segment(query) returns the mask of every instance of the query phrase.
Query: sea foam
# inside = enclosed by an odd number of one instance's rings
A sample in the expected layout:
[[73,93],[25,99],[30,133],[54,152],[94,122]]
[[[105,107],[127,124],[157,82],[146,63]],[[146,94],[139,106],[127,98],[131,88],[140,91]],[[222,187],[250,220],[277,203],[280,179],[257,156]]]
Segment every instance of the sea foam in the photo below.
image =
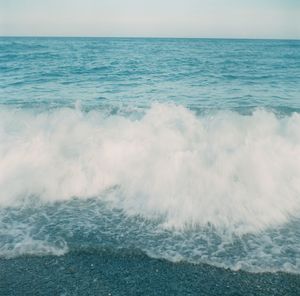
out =
[[164,217],[164,227],[178,229],[208,225],[238,234],[255,233],[287,222],[294,217],[299,217],[300,201],[300,115],[296,113],[289,116],[279,117],[272,113],[264,110],[256,110],[250,116],[228,111],[215,112],[208,115],[198,116],[184,107],[170,104],[154,104],[142,117],[136,119],[115,115],[108,116],[98,111],[82,112],[77,109],[60,109],[39,113],[30,110],[0,109],[0,207],[16,207],[33,196],[42,202],[66,201],[75,197],[85,199],[90,197],[107,200],[130,215],[140,215],[148,219]]

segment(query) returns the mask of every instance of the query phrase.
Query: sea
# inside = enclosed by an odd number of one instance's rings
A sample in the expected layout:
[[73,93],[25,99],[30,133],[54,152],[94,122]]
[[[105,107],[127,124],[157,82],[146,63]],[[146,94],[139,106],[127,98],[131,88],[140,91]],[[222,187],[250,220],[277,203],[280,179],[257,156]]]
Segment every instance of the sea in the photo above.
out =
[[300,40],[127,38],[0,37],[0,295],[274,295],[300,295]]

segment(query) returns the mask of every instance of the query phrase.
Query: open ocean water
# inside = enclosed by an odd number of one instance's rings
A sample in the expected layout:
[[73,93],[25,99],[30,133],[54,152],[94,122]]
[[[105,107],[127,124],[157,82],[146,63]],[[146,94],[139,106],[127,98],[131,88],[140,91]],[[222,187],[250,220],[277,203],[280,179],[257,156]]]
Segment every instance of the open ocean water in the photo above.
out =
[[276,40],[166,39],[118,38],[2,38],[0,42],[0,295],[261,295],[300,295],[300,41]]

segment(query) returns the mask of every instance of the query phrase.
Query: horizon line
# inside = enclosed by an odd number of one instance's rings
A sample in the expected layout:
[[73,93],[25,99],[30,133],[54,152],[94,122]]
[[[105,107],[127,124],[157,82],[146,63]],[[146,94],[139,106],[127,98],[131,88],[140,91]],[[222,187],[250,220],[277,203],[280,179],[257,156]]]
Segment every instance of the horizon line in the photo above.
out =
[[264,37],[223,37],[219,36],[211,37],[206,37],[184,36],[186,37],[180,36],[177,37],[173,36],[129,36],[131,35],[125,36],[108,36],[86,35],[0,35],[0,38],[98,38],[125,39],[212,39],[235,40],[277,40],[296,41],[300,41],[300,36],[299,38],[295,37],[290,38]]

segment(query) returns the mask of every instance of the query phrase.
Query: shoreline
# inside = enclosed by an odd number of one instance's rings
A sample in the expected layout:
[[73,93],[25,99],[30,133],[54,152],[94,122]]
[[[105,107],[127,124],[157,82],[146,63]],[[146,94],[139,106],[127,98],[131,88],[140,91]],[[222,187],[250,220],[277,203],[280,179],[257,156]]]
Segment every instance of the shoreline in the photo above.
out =
[[275,273],[250,273],[243,271],[233,271],[203,264],[192,264],[184,262],[174,263],[161,259],[153,259],[142,253],[123,251],[112,251],[104,250],[100,252],[86,251],[74,251],[60,257],[52,256],[25,256],[12,259],[0,259],[0,292],[1,296],[17,295],[201,295],[286,295],[295,296],[300,294],[300,275],[279,272]]

